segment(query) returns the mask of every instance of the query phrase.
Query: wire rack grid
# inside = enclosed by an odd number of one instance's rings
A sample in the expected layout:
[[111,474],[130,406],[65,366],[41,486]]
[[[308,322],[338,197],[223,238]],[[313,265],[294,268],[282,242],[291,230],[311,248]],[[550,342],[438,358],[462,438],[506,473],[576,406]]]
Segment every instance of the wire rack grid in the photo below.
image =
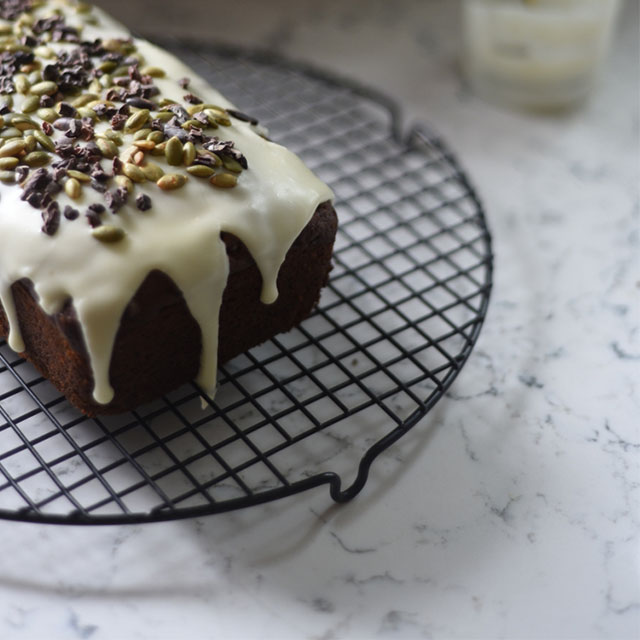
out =
[[374,459],[426,415],[451,384],[471,352],[485,317],[492,281],[491,240],[480,202],[460,167],[441,139],[421,127],[401,137],[397,107],[387,97],[303,66],[258,53],[173,41],[163,43],[269,129],[271,137],[295,150],[314,171],[334,188],[340,224],[331,279],[315,314],[296,329],[246,353],[221,368],[215,401],[192,383],[129,414],[92,420],[80,414],[35,370],[0,341],[0,518],[51,523],[110,523],[158,521],[226,511],[272,500],[327,483],[334,501],[345,502],[362,490]]

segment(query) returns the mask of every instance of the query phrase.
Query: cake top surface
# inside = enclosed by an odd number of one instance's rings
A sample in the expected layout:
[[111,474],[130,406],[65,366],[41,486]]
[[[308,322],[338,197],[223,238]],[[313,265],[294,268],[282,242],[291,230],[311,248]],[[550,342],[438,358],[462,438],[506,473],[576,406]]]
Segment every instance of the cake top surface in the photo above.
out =
[[239,110],[174,56],[132,35],[103,12],[84,3],[60,0],[0,0],[0,301],[11,323],[9,346],[18,351],[24,350],[10,292],[11,284],[23,278],[30,280],[45,312],[56,313],[72,298],[92,363],[96,400],[106,404],[112,397],[107,368],[122,312],[150,271],[158,268],[175,280],[203,334],[203,352],[199,382],[209,390],[215,385],[218,312],[228,272],[228,262],[220,232],[234,233],[249,249],[263,277],[263,302],[275,300],[277,272],[289,248],[320,203],[333,198],[330,189],[315,177],[293,153],[266,139],[259,123]]

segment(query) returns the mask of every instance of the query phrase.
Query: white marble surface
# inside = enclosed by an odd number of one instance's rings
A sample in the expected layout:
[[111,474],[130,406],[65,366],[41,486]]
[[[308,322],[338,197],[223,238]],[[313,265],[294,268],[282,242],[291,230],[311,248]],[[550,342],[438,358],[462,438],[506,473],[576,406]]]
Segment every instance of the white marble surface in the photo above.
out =
[[640,407],[639,228],[638,4],[629,1],[606,73],[594,97],[578,111],[562,116],[533,116],[494,108],[469,95],[455,70],[457,4],[451,1],[341,2],[179,2],[170,10],[141,12],[160,3],[103,0],[118,16],[141,29],[187,31],[240,43],[267,45],[395,93],[411,119],[430,121],[457,151],[485,202],[495,242],[496,274],[490,313],[475,352],[449,394],[421,424],[378,460],[363,494],[347,506],[333,507],[325,489],[262,507],[196,520],[154,525],[90,528],[45,526],[0,522],[0,637],[8,639],[65,638],[297,639],[422,638],[632,638],[640,635],[638,412]]

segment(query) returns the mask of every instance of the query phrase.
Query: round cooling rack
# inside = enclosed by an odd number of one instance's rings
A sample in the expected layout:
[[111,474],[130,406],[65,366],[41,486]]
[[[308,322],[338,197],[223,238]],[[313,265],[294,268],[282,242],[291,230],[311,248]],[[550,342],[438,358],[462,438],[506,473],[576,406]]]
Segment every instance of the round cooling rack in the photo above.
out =
[[339,223],[332,275],[315,313],[298,328],[238,357],[220,369],[218,394],[212,401],[192,383],[134,412],[110,418],[88,419],[72,407],[35,370],[0,341],[0,518],[35,522],[89,524],[149,522],[222,512],[272,500],[327,483],[334,501],[347,502],[363,488],[373,459],[425,416],[456,378],[474,346],[486,313],[492,279],[491,239],[477,196],[444,142],[423,127],[401,137],[397,109],[387,97],[272,56],[173,41],[161,43],[207,78],[242,109],[258,118],[269,129],[271,138],[293,149],[335,192]]

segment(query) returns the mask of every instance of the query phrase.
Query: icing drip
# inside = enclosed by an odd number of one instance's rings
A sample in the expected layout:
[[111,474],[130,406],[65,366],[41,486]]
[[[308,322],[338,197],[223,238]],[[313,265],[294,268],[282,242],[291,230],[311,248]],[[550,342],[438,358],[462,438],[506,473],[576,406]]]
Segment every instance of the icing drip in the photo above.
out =
[[[104,405],[114,397],[109,380],[109,367],[115,339],[124,310],[148,274],[157,268],[170,276],[182,292],[190,312],[201,327],[203,348],[198,383],[210,393],[215,389],[217,364],[218,316],[229,268],[225,247],[219,236],[222,231],[233,233],[248,247],[263,277],[262,300],[268,304],[277,298],[276,276],[288,250],[321,202],[332,199],[331,190],[314,176],[295,155],[280,146],[264,139],[250,122],[233,118],[230,126],[214,133],[222,139],[232,141],[248,162],[248,169],[239,174],[234,189],[217,189],[206,180],[189,176],[186,186],[175,191],[162,191],[153,181],[135,184],[135,196],[147,195],[153,203],[150,211],[137,210],[133,196],[114,214],[107,211],[101,218],[122,230],[125,239],[113,244],[97,242],[84,216],[74,221],[62,218],[55,236],[43,234],[40,212],[21,199],[20,186],[0,184],[0,301],[10,324],[9,345],[16,351],[24,350],[10,290],[10,284],[24,277],[32,282],[41,307],[49,314],[58,312],[70,297],[73,301],[86,344],[94,380],[94,399]],[[153,79],[161,95],[180,102],[187,91],[179,84],[179,78],[190,77],[188,91],[206,102],[233,109],[233,105],[177,59],[145,41],[133,41],[146,63],[165,69],[166,76]],[[63,0],[53,0],[33,11],[36,17],[50,17],[52,9],[59,9],[71,26],[83,25],[82,40],[131,37],[127,31],[96,8],[90,14],[97,24],[84,23],[86,16],[74,12]],[[85,211],[92,203],[105,203],[103,195],[87,187],[78,200],[63,193],[56,196],[62,211],[68,205]],[[174,170],[161,156],[152,158],[167,173]],[[77,45],[54,42],[48,46],[57,51]],[[15,94],[13,111],[19,112],[23,96]],[[96,123],[96,134],[108,128],[108,123]],[[51,137],[56,141],[62,135],[56,131]],[[106,172],[111,161],[101,162]]]

